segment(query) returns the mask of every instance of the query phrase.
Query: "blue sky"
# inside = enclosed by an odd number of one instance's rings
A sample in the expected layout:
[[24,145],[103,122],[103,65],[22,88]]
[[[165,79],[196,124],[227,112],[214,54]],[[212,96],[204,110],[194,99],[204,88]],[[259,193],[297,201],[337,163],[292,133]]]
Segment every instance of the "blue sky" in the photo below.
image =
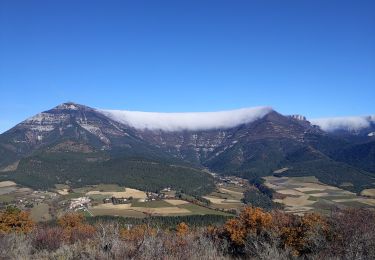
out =
[[185,1],[77,1],[35,1],[1,0],[0,8],[0,133],[28,117],[66,101],[72,101],[99,108],[170,112],[195,111],[212,111],[264,105],[270,105],[283,114],[300,113],[310,118],[332,116],[375,114],[375,1],[318,0],[310,1],[228,1],[213,0]]

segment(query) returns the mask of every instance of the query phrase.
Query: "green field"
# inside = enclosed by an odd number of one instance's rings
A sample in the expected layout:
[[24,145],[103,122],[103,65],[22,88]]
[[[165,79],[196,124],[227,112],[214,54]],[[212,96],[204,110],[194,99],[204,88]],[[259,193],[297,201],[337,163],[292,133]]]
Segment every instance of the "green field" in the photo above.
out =
[[93,188],[93,190],[96,190],[104,192],[118,192],[123,191],[126,189],[123,187],[118,186],[120,185],[114,184],[98,184],[100,185],[95,185]]
[[31,216],[33,220],[38,222],[41,221],[46,221],[51,219],[51,217],[49,213],[49,205],[45,203],[40,203],[36,205],[31,209]]
[[0,202],[7,203],[8,203],[12,202],[15,198],[13,195],[5,194],[4,195],[0,195]]
[[70,193],[66,195],[62,195],[62,198],[67,200],[69,199],[78,198],[86,195],[83,193],[79,193],[73,192],[71,193]]
[[146,217],[146,214],[142,213],[142,212],[130,209],[90,209],[90,212],[95,216],[118,216],[127,217],[142,218]]
[[224,186],[218,186],[216,190],[203,198],[207,199],[211,201],[210,207],[215,208],[213,209],[230,210],[239,210],[245,205],[242,203],[243,193],[246,190],[242,187],[231,185],[228,185]]

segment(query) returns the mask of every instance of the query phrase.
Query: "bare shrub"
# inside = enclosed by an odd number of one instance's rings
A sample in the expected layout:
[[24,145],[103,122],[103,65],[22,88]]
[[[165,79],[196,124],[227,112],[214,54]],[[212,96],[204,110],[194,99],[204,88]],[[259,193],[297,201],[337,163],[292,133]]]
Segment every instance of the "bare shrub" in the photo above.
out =
[[17,259],[21,260],[26,259],[24,260],[30,259],[31,251],[32,251],[31,240],[29,236],[27,235],[16,233],[11,233],[9,234],[0,234],[0,258],[3,259]]
[[64,244],[55,251],[48,251],[46,250],[35,252],[32,258],[40,260],[59,259],[69,260],[78,259],[88,260],[89,259],[112,259],[110,258],[106,258],[100,254],[98,249],[94,244],[87,241],[78,241],[77,243],[71,244]]
[[34,234],[32,242],[33,247],[38,250],[46,250],[53,251],[59,248],[63,243],[65,238],[64,231],[61,227],[39,227],[34,233]]
[[258,234],[249,234],[246,239],[244,250],[244,254],[245,254],[247,258],[267,260],[280,259],[288,259],[292,257],[289,251],[284,249],[280,246],[281,244],[281,240],[276,234],[269,231],[263,231]]
[[329,251],[336,256],[344,256],[348,259],[375,259],[375,212],[367,209],[346,209],[348,210],[334,212],[330,220],[330,224],[332,228],[333,236]]
[[95,241],[97,243],[99,252],[103,256],[109,257],[113,259],[118,259],[126,254],[126,248],[120,239],[119,230],[119,224],[115,222],[104,222],[97,224],[97,231]]
[[70,243],[73,243],[77,241],[81,241],[94,238],[96,235],[96,228],[88,224],[83,224],[70,230]]
[[212,240],[201,234],[198,236],[192,233],[187,234],[182,238],[180,235],[171,233],[170,234],[163,232],[158,232],[157,236],[150,236],[145,238],[144,242],[140,248],[136,259],[177,259],[181,260],[188,259],[226,259],[221,252],[215,245]]

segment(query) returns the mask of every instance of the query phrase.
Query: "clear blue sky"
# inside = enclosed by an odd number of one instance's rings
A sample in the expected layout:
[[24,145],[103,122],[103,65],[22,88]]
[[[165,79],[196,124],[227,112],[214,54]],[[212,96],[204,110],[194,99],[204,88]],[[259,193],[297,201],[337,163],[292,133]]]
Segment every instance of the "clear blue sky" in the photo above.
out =
[[57,0],[37,1],[0,0],[0,133],[27,117],[66,101],[72,101],[100,108],[152,111],[211,111],[263,105],[270,105],[283,114],[299,113],[311,117],[375,114],[375,1],[347,0],[246,1],[193,0],[179,1],[101,1]]

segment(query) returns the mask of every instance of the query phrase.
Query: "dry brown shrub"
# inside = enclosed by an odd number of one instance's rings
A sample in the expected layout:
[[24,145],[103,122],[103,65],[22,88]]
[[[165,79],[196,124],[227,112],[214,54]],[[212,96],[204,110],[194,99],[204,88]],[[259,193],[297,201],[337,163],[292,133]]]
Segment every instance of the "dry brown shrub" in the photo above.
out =
[[21,233],[25,233],[23,234],[29,233],[34,229],[35,225],[35,224],[31,218],[29,212],[22,211],[14,207],[8,207],[5,211],[1,212],[0,213],[0,233],[8,233],[12,232]]
[[186,223],[182,222],[178,224],[176,228],[176,232],[178,236],[183,236],[187,235],[187,234],[189,231],[189,227]]
[[332,231],[332,239],[330,247],[330,252],[336,256],[344,256],[348,259],[375,259],[375,210],[363,209],[350,209],[334,211],[330,219],[330,224]]
[[251,233],[258,234],[263,231],[271,228],[272,220],[272,216],[270,213],[266,212],[259,208],[245,207],[238,217],[228,220],[224,226],[224,231],[233,243],[240,246],[244,245],[247,235]]
[[33,247],[38,250],[47,250],[52,251],[57,249],[63,244],[65,239],[64,230],[60,227],[44,227],[42,226],[38,228],[35,231],[32,243]]
[[64,239],[66,242],[73,243],[79,240],[85,240],[94,237],[96,233],[96,229],[93,226],[86,223],[83,214],[77,213],[68,213],[63,216],[59,218],[57,222],[62,229],[63,229]]
[[143,225],[138,225],[131,228],[122,228],[120,231],[120,236],[123,240],[130,241],[138,241],[142,240],[145,236],[155,236],[157,231],[156,230],[155,228],[152,228],[145,224],[141,224]]
[[310,213],[301,217],[288,215],[284,220],[284,227],[278,227],[279,235],[281,237],[284,247],[290,248],[294,255],[305,255],[317,250],[322,250],[323,244],[321,243],[325,243],[329,235],[329,226],[326,218],[318,214],[314,213]]

